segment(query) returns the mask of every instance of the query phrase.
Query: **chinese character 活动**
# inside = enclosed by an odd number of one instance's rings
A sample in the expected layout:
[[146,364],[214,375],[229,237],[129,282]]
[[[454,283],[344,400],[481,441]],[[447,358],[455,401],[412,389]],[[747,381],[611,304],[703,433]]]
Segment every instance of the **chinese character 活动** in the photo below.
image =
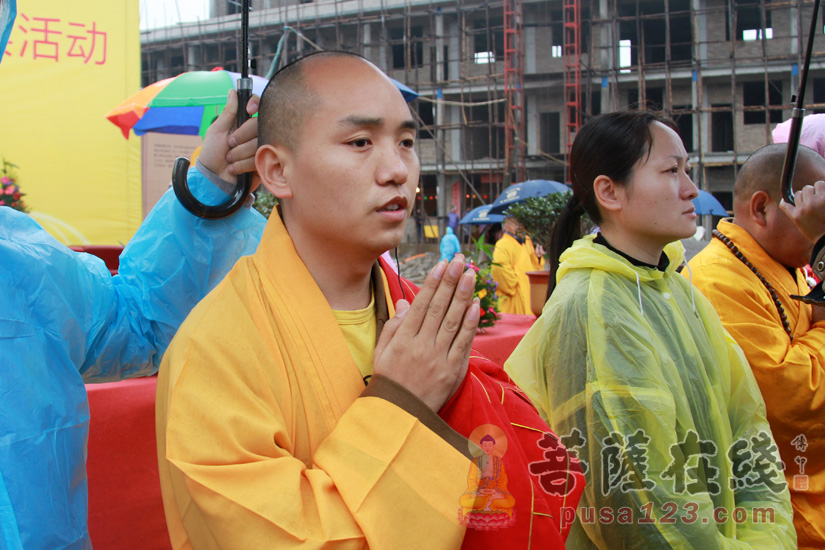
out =
[[60,31],[54,30],[49,28],[50,23],[59,23],[61,19],[49,18],[35,17],[31,20],[40,22],[44,25],[40,28],[32,27],[29,31],[33,33],[42,33],[43,38],[38,40],[33,40],[33,59],[44,58],[59,61],[59,44],[50,38],[50,35],[59,35],[64,34]]
[[[89,62],[97,50],[102,51],[95,64],[101,65],[106,63],[107,43],[107,33],[97,30],[96,22],[92,22],[91,30],[83,30],[84,34],[67,34],[66,37],[72,40],[67,53],[67,57],[75,57],[82,58],[85,64]],[[86,29],[86,25],[80,23],[70,22],[69,26]],[[102,37],[102,47],[99,43],[98,37]],[[83,35],[87,34],[90,36]]]

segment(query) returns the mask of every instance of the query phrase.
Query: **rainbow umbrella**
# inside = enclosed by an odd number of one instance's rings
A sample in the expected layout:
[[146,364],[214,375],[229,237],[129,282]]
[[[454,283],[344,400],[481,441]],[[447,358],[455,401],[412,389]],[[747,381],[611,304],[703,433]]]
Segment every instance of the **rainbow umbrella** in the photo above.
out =
[[156,82],[145,87],[128,98],[106,114],[106,118],[120,128],[125,138],[128,139],[130,131],[134,125],[138,122],[148,108],[147,104],[175,78],[173,77]]
[[[138,135],[142,135],[148,132],[204,136],[207,128],[224,107],[230,89],[234,89],[241,74],[217,68],[211,71],[192,71],[151,84],[125,100],[106,114],[106,118],[119,127],[127,139],[131,129]],[[253,93],[258,95],[262,93],[268,81],[262,77],[252,76],[253,84]]]
[[[148,85],[122,102],[106,114],[107,118],[120,129],[127,140],[131,129],[139,136],[149,132],[203,136],[214,118],[219,115],[225,105],[229,89],[234,89],[241,74],[217,68],[210,71],[192,71]],[[269,80],[250,74],[253,81],[253,94],[261,95]],[[408,102],[419,95],[403,84],[393,79],[394,83]]]

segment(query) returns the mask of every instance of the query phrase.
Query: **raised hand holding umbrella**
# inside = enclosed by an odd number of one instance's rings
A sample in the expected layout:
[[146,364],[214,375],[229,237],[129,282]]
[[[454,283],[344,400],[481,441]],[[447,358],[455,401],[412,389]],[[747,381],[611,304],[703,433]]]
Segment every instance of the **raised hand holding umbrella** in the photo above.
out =
[[[189,160],[180,156],[176,161],[173,171],[173,189],[178,199],[185,208],[195,215],[207,219],[219,219],[229,216],[242,206],[251,192],[252,178],[250,173],[239,174],[234,192],[226,202],[218,205],[207,205],[196,199],[189,188],[186,176],[189,166]],[[241,46],[242,52],[241,77],[238,81],[237,88],[238,105],[237,114],[237,125],[240,129],[249,118],[247,105],[252,95],[253,82],[249,75],[248,44],[249,14],[250,4],[249,0],[243,0],[242,9],[242,35]]]
[[[821,1],[815,0],[812,14],[806,53],[804,63],[801,71],[799,91],[795,97],[796,103],[792,113],[792,120],[788,138],[788,147],[783,168],[783,173],[781,183],[781,190],[784,201],[790,205],[795,206],[794,194],[792,186],[796,162],[805,111],[804,106],[804,95],[814,41],[817,31],[817,22]],[[792,295],[792,298],[817,306],[825,306],[825,289],[822,284],[818,284],[805,296]]]

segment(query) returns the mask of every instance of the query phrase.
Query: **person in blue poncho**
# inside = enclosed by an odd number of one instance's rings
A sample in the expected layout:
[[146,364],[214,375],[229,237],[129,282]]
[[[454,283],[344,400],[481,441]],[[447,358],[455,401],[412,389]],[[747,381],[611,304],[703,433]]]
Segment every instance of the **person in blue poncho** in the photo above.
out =
[[460,243],[457,237],[454,233],[452,227],[447,227],[440,243],[440,260],[451,261],[454,255],[461,253],[461,248]]
[[[48,235],[32,218],[8,207],[0,207],[0,548],[14,550],[91,549],[87,523],[86,445],[89,429],[89,412],[84,382],[102,382],[154,374],[167,344],[193,306],[222,279],[240,256],[252,253],[257,246],[266,220],[254,210],[244,208],[225,220],[210,221],[197,218],[181,207],[171,190],[164,195],[123,251],[118,275],[112,277],[101,259],[72,251]],[[256,141],[256,118],[231,135],[238,100],[233,94],[223,114],[208,132],[198,165],[189,172],[189,185],[201,201],[214,204],[226,200],[218,179],[232,180],[235,173],[252,169]],[[257,97],[249,105],[249,111],[257,110]]]

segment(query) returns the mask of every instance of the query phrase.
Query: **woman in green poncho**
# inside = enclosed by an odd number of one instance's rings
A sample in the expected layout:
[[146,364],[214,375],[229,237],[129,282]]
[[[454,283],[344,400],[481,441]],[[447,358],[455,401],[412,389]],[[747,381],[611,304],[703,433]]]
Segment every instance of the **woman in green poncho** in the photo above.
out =
[[[725,331],[711,305],[675,270],[683,261],[683,249],[678,240],[695,234],[697,217],[691,200],[699,193],[690,178],[688,156],[672,122],[646,111],[627,111],[598,116],[583,126],[576,136],[569,160],[574,192],[555,227],[551,251],[551,294],[539,319],[506,363],[506,370],[527,393],[568,448],[577,452],[586,470],[587,483],[566,548],[714,549],[719,548],[796,548],[792,511],[776,448],[765,414],[763,399],[740,349]],[[580,237],[581,217],[585,211],[600,228],[599,234]],[[566,519],[573,522],[572,509]]]

